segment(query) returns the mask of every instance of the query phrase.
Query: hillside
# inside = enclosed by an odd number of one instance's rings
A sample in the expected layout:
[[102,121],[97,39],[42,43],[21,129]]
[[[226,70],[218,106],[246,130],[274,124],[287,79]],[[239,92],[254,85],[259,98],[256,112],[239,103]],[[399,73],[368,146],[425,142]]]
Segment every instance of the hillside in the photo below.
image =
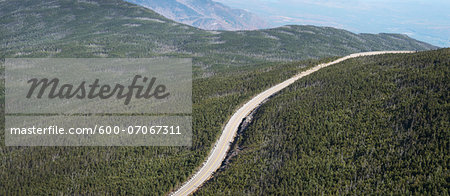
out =
[[[0,2],[0,58],[21,57],[151,57],[160,56],[193,57],[195,78],[193,82],[193,144],[191,148],[183,147],[5,147],[4,143],[0,144],[0,177],[0,195],[47,195],[52,194],[85,195],[90,193],[103,194],[166,194],[186,180],[202,162],[220,133],[224,122],[240,104],[262,90],[282,81],[307,67],[329,59],[315,60],[324,57],[342,55],[358,51],[390,49],[401,49],[424,50],[434,47],[401,35],[359,35],[338,29],[307,26],[291,26],[261,31],[241,31],[237,32],[215,31],[206,31],[171,21],[148,9],[118,0],[100,0],[96,1],[82,0],[39,1],[27,0],[19,1],[8,0]],[[3,132],[4,118],[0,118],[1,132]],[[4,140],[4,134],[0,133],[0,140]]]
[[259,109],[250,125],[240,136],[234,148],[234,156],[228,165],[197,192],[197,195],[238,195],[242,193],[252,195],[292,195],[369,194],[446,195],[449,191],[448,182],[450,175],[448,162],[449,158],[450,118],[449,92],[450,70],[450,48],[441,50],[408,54],[386,55],[353,59],[326,68],[298,81],[272,98]]
[[[59,194],[76,195],[99,194],[162,195],[170,192],[186,180],[203,161],[221,133],[223,124],[240,104],[254,95],[292,76],[298,72],[309,67],[330,60],[326,59],[322,61],[310,60],[285,64],[274,64],[261,65],[256,68],[239,70],[228,74],[194,79],[193,84],[193,130],[192,147],[86,147],[5,147],[3,141],[0,145],[0,177],[0,195],[42,195]],[[0,140],[4,140],[4,118],[0,118]],[[4,101],[4,96],[0,90],[0,100]],[[0,111],[3,115],[4,107],[0,107]],[[4,88],[3,83],[0,88]]]
[[356,34],[343,30],[325,27],[303,26],[288,26],[272,29],[256,31],[239,31],[235,32],[219,31],[206,31],[171,21],[148,9],[129,3],[117,0],[79,1],[64,0],[54,1],[40,1],[26,0],[20,1],[9,0],[0,2],[0,32],[2,36],[0,43],[0,52],[3,57],[36,57],[40,56],[61,57],[132,57],[173,56],[194,57],[194,64],[212,70],[221,69],[225,66],[234,65],[240,66],[268,62],[282,62],[344,55],[357,52],[380,50],[428,50],[436,47],[414,40],[404,35],[390,34]]
[[244,10],[238,9],[233,9],[220,3],[210,0],[126,0],[129,2],[149,8],[166,17],[175,21],[181,22],[181,23],[207,30],[253,30],[267,28],[269,28],[264,20],[253,14]]

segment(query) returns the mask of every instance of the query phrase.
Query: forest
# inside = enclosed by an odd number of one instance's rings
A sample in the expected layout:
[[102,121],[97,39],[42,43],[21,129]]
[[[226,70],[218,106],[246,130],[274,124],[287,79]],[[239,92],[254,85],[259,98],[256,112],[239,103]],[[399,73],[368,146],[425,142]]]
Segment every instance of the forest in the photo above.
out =
[[275,96],[260,108],[248,128],[240,135],[234,150],[237,154],[223,170],[219,172],[194,195],[323,195],[340,194],[363,195],[367,194],[394,195],[402,194],[411,195],[448,195],[450,180],[449,162],[450,114],[450,48],[411,54],[395,54],[356,58],[325,68],[298,81]]
[[[29,195],[57,193],[86,194],[94,192],[100,194],[136,194],[159,195],[167,193],[186,180],[203,161],[215,141],[221,133],[223,124],[226,120],[239,105],[254,95],[269,87],[286,79],[300,71],[322,62],[327,62],[334,58],[319,60],[307,60],[293,63],[271,64],[265,64],[251,68],[240,68],[234,71],[206,78],[198,78],[193,81],[193,142],[192,147],[54,147],[5,147],[3,141],[0,147],[0,155],[2,159],[0,173],[1,179],[0,188],[0,195],[23,194]],[[0,140],[4,141],[4,118],[2,118]],[[1,97],[4,104],[4,90]]]
[[[169,20],[150,10],[118,0],[74,1],[70,0],[44,1],[25,0],[21,1],[7,0],[0,2],[0,62],[4,62],[4,58],[125,58],[177,57],[193,59],[193,147],[8,147],[0,142],[0,195],[47,195],[51,194],[74,195],[98,194],[103,195],[117,194],[158,195],[167,194],[189,178],[204,160],[221,131],[223,126],[234,110],[259,92],[307,68],[322,62],[329,62],[337,56],[363,51],[380,50],[429,50],[437,47],[397,34],[356,34],[343,30],[325,27],[303,26],[287,26],[268,30],[231,32],[221,31],[205,31]],[[0,109],[4,115],[4,80],[0,80]],[[0,118],[0,141],[4,141],[4,118]],[[0,66],[2,74],[4,69]]]

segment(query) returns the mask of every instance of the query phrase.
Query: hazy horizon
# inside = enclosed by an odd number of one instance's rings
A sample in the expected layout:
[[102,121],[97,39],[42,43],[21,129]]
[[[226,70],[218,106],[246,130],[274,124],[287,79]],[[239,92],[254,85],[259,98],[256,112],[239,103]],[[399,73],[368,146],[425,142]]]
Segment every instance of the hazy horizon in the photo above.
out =
[[329,26],[348,30],[357,33],[398,33],[405,34],[413,38],[441,47],[450,47],[450,11],[450,2],[445,2],[437,0],[412,0],[408,1],[404,0],[395,1],[383,0],[333,0],[249,0],[245,1],[235,0],[213,0],[234,8],[244,9],[258,15],[267,20],[271,27],[274,27],[293,24],[302,25],[306,25]]

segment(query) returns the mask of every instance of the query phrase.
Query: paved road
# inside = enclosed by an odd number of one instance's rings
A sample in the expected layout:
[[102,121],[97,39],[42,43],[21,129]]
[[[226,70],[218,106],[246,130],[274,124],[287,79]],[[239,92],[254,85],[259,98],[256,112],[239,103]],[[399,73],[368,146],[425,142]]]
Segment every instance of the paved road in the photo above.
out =
[[219,139],[216,143],[214,148],[211,151],[207,160],[203,164],[203,165],[190,180],[183,184],[181,188],[180,188],[171,195],[188,195],[192,193],[207,180],[211,177],[214,172],[220,167],[222,162],[225,158],[230,146],[233,141],[242,120],[263,102],[267,98],[285,88],[299,79],[312,73],[317,71],[322,68],[338,63],[348,59],[362,56],[366,56],[390,53],[413,53],[413,51],[378,51],[374,52],[356,53],[343,57],[332,62],[318,65],[295,76],[279,84],[272,87],[256,96],[249,101],[235,112],[226,125]]

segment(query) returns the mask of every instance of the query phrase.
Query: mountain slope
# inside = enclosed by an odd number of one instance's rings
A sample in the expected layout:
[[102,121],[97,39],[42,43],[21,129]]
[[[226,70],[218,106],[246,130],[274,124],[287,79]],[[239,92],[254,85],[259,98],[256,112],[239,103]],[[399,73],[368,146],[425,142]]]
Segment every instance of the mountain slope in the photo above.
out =
[[385,55],[352,59],[326,68],[298,81],[265,103],[254,116],[253,120],[239,138],[233,152],[233,157],[227,166],[197,192],[198,195],[238,195],[243,193],[247,195],[288,195],[373,194],[444,195],[448,193],[449,165],[450,107],[449,103],[450,75],[450,49],[444,49],[411,54]]
[[206,30],[252,30],[266,28],[268,27],[265,21],[253,14],[243,10],[237,9],[232,9],[220,3],[209,0],[126,0],[129,2],[137,4],[151,9],[170,19]]
[[[423,50],[434,47],[405,37],[401,39],[383,35],[372,35],[383,42],[373,47],[369,45],[374,38],[363,38],[359,35],[337,29],[306,26],[292,26],[262,31],[219,32],[202,30],[169,20],[148,9],[118,0],[59,0],[55,1],[13,0],[2,0],[0,4],[0,58],[11,57],[148,57],[162,56],[193,57],[195,66],[194,73],[198,73],[193,83],[193,144],[191,148],[179,147],[7,147],[0,143],[1,170],[0,195],[40,195],[59,194],[76,195],[99,194],[132,194],[137,195],[166,194],[185,181],[202,162],[220,133],[223,124],[238,105],[262,90],[291,76],[306,67],[319,63],[316,59],[290,63],[279,63],[296,60],[348,54],[357,51],[376,50],[385,48]],[[316,36],[300,33],[301,29],[317,31]],[[0,118],[0,127],[4,126],[4,118]],[[4,140],[4,134],[0,133],[0,140]]]
[[287,26],[268,30],[231,32],[223,31],[205,31],[171,21],[148,9],[128,3],[117,0],[79,1],[62,0],[56,1],[35,1],[29,0],[17,1],[9,0],[0,2],[0,32],[2,36],[0,43],[0,51],[2,56],[13,57],[48,56],[59,57],[132,57],[169,56],[194,57],[194,64],[210,69],[218,69],[231,65],[251,65],[268,62],[282,62],[332,56],[340,56],[352,53],[377,50],[424,50],[437,48],[428,44],[415,40],[403,35],[389,34],[356,34],[343,30],[332,28],[308,26]]

